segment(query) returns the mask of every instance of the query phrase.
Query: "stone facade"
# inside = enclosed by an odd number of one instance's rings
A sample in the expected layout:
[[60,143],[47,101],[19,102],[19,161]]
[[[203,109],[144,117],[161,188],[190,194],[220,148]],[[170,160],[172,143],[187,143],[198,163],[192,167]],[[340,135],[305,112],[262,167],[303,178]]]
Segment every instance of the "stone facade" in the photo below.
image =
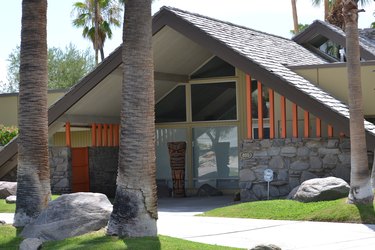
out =
[[50,174],[51,172],[51,190],[53,194],[60,194],[71,193],[72,189],[72,171],[71,156],[71,152],[70,148],[66,147],[50,147],[49,150]]
[[[293,188],[299,185],[304,181],[309,179],[321,177],[334,176],[341,178],[348,182],[350,178],[350,140],[347,138],[336,139],[332,138],[303,139],[298,138],[294,139],[283,139],[243,140],[240,152],[240,180],[239,184],[241,196],[241,200],[246,201],[267,199],[268,193],[267,182],[264,181],[264,169],[272,169],[274,174],[273,179],[270,183],[270,198],[285,198]],[[372,164],[372,157],[369,156],[370,164]]]
[[114,197],[116,189],[116,183],[118,163],[118,147],[89,147],[89,164],[90,186],[90,192],[97,192],[106,194],[109,197]]

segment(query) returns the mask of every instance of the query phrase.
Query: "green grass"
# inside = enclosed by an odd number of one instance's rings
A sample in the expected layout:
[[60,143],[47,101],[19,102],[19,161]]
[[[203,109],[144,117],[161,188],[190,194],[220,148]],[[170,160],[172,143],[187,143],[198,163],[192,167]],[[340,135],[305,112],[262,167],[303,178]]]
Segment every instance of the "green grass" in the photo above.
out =
[[[60,241],[52,241],[44,243],[42,249],[57,249],[62,250],[83,249],[108,250],[106,249],[117,250],[123,249],[136,250],[203,250],[222,250],[239,249],[205,244],[188,241],[165,236],[154,237],[134,238],[131,239],[127,238],[122,238],[107,236],[105,235],[104,230],[99,231],[72,238],[67,239]],[[16,230],[13,226],[5,225],[0,227],[0,249],[17,249],[22,240],[20,237],[16,237]]]
[[205,213],[200,216],[224,217],[241,218],[267,219],[280,220],[326,221],[329,222],[347,222],[354,223],[375,224],[375,214],[374,205],[354,205],[346,203],[346,198],[336,200],[306,203],[289,200],[274,200],[266,201],[248,202],[212,210]]
[[[14,204],[7,204],[5,200],[6,199],[0,199],[0,213],[14,213],[15,211],[16,205]],[[52,195],[52,200],[54,200],[60,196],[61,195]]]

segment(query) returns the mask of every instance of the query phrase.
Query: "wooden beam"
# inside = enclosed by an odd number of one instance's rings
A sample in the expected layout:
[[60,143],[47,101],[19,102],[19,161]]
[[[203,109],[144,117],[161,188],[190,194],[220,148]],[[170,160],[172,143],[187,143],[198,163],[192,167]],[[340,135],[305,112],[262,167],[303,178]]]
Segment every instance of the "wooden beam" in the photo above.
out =
[[66,145],[67,147],[71,147],[71,133],[70,122],[66,122],[65,125],[65,133]]
[[154,79],[156,80],[165,81],[181,83],[186,83],[190,80],[189,79],[188,75],[175,74],[160,72],[154,72]]
[[104,132],[103,141],[103,146],[108,146],[108,126],[109,125],[105,124],[103,126],[103,134]]
[[329,125],[328,124],[327,130],[327,134],[329,138],[332,138],[333,136],[333,126]]
[[292,106],[292,134],[294,138],[298,138],[298,108],[297,104],[293,103]]
[[97,127],[97,146],[103,146],[102,143],[102,124],[98,124]]
[[304,136],[305,138],[309,138],[310,136],[310,116],[308,111],[304,111]]
[[114,146],[119,146],[119,126],[120,125],[116,124],[114,126]]
[[109,127],[109,141],[108,145],[111,146],[113,146],[113,124],[110,124]]
[[276,138],[275,137],[275,113],[274,96],[274,92],[273,90],[269,88],[268,90],[269,92],[269,110],[270,108],[269,112],[270,130],[270,139]]
[[97,146],[97,142],[96,139],[97,141],[96,129],[96,125],[94,122],[91,126],[91,145],[92,147],[96,147]]
[[263,96],[262,85],[260,81],[258,81],[257,86],[258,95],[257,100],[258,98],[258,137],[259,139],[263,139],[264,136],[263,131]]
[[248,139],[252,139],[253,136],[252,131],[252,98],[251,91],[252,93],[251,86],[251,79],[250,75],[246,75],[246,110],[247,128],[247,137]]
[[321,120],[320,118],[316,118],[316,137],[319,137],[317,138],[321,137]]
[[281,138],[286,138],[286,100],[284,96],[280,96],[280,100],[281,116]]

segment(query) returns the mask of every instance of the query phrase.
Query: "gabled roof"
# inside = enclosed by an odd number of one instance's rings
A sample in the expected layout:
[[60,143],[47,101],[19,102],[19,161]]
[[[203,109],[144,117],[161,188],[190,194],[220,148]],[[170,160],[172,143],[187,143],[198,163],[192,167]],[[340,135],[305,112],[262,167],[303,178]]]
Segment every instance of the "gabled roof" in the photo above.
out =
[[[157,34],[163,27],[167,26],[182,34],[224,60],[260,81],[266,86],[276,91],[309,112],[329,123],[342,132],[349,134],[349,107],[288,68],[292,66],[322,64],[327,62],[294,41],[254,30],[241,26],[173,8],[164,7],[153,17],[153,35]],[[49,108],[49,125],[55,121],[121,64],[121,48],[118,48],[92,72],[78,83],[54,105]],[[14,140],[0,152],[0,168],[11,157],[17,153],[16,140]],[[365,125],[369,146],[375,147],[375,126],[367,121]]]
[[[345,32],[339,28],[333,25],[326,22],[320,20],[316,20],[304,30],[292,38],[292,40],[304,46],[308,44],[315,44],[319,46],[324,43],[327,39],[332,41],[338,44],[343,47],[346,47],[346,39]],[[365,60],[375,60],[375,33],[374,29],[367,29],[363,30],[360,30],[360,36],[359,40],[360,48],[361,58]]]

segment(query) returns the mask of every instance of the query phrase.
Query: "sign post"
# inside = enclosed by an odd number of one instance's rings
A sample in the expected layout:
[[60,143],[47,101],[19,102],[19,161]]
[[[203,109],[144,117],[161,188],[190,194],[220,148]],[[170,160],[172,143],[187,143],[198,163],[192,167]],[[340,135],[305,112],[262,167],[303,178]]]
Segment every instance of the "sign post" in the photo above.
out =
[[273,170],[271,169],[265,169],[264,172],[264,179],[267,183],[267,197],[269,201],[270,193],[270,183],[273,179]]

